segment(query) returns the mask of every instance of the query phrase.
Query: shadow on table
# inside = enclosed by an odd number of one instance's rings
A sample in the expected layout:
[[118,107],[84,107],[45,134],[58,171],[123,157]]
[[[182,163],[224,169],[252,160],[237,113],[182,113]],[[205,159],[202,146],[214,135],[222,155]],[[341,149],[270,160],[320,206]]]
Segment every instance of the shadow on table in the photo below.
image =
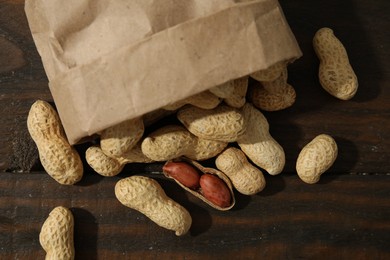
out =
[[190,230],[191,236],[197,236],[208,231],[212,225],[212,220],[210,210],[207,209],[208,205],[191,195],[172,180],[165,179],[160,176],[156,179],[164,190],[167,195],[168,196],[188,210],[192,218],[192,224]]
[[74,216],[74,220],[75,224],[74,229],[74,240],[76,256],[75,259],[98,259],[97,253],[98,233],[98,224],[94,215],[87,210],[80,208],[70,208]]

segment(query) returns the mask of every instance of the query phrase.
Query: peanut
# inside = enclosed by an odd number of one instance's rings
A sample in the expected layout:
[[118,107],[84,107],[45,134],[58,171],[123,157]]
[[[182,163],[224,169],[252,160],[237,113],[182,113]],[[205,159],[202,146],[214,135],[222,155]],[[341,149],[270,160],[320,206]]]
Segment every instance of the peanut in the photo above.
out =
[[230,191],[227,186],[221,179],[214,175],[210,174],[203,174],[200,178],[200,184],[202,191],[201,191],[204,197],[219,207],[224,208],[229,207],[231,204],[231,196]]
[[229,97],[233,94],[234,90],[235,84],[234,80],[231,80],[227,82],[209,89],[210,92],[216,96],[223,99]]
[[251,88],[250,99],[252,101],[253,105],[262,110],[267,111],[277,111],[288,108],[294,104],[296,97],[296,93],[294,89],[291,85],[287,83],[287,66],[282,71],[280,76],[276,79],[272,81],[262,81],[260,86],[254,86]]
[[49,260],[66,259],[74,259],[75,255],[74,242],[74,219],[72,214],[70,210],[62,206],[58,206],[52,210],[42,226],[39,236],[39,240],[42,247],[45,251],[46,255],[45,259]]
[[253,195],[263,190],[266,184],[264,176],[262,172],[256,167],[249,163],[244,153],[239,149],[232,147],[228,147],[224,152],[217,156],[215,163],[218,169],[227,175],[230,179],[233,185],[237,190],[239,192],[245,195]]
[[296,165],[296,170],[301,180],[309,184],[313,184],[319,182],[320,176],[332,166],[337,157],[338,151],[337,145],[334,139],[330,136],[325,134],[321,134],[316,137],[303,148],[300,153],[297,160]]
[[44,101],[38,100],[31,107],[28,115],[27,122],[28,131],[37,146],[41,163],[47,173],[54,179],[61,184],[70,185],[80,181],[83,175],[83,167],[82,162],[77,152],[67,141],[61,122],[57,113],[51,106],[50,104]]
[[285,156],[283,148],[281,147],[269,133],[269,125],[267,120],[261,112],[248,102],[243,108],[243,113],[245,117],[247,128],[246,132],[237,140],[237,142],[241,149],[252,162],[272,175],[276,175],[282,172],[285,164]]
[[[194,189],[189,187],[191,184],[186,185],[178,179],[168,173],[170,172],[166,170],[163,166],[163,172],[166,177],[171,178],[180,186],[187,191],[196,197],[200,199],[212,207],[218,210],[225,211],[231,209],[235,204],[235,199],[233,191],[233,187],[230,180],[224,173],[213,168],[204,167],[199,163],[193,160],[184,157],[179,158],[168,162],[165,164],[178,163],[182,164],[178,164],[176,171],[180,173],[180,168],[184,168],[183,166],[184,162],[186,164],[185,168],[189,167],[194,168],[190,171],[196,171],[199,175],[196,182],[198,187]],[[200,186],[200,178],[204,175],[212,175],[223,183],[216,184],[219,186],[211,187],[207,186],[206,189],[207,196],[209,196],[213,189],[217,194],[217,196],[222,196],[223,198],[230,197],[230,203],[221,203],[221,200],[214,201],[214,199],[209,197],[205,196],[203,190]],[[229,195],[226,194],[226,187],[228,189]],[[225,186],[221,188],[221,191],[219,191],[220,186]],[[212,185],[212,183],[207,183],[208,184]],[[195,182],[193,180],[193,185]]]
[[240,78],[234,80],[234,87],[233,91],[231,95],[223,99],[224,102],[231,107],[240,108],[246,103],[246,96],[248,85],[248,76]]
[[115,186],[115,194],[118,200],[124,205],[140,212],[150,219],[158,225],[169,230],[175,231],[176,236],[180,236],[187,233],[192,223],[192,219],[188,211],[183,207],[168,197],[158,183],[154,180],[150,178],[142,176],[131,176],[117,182]]
[[212,110],[207,110],[194,107],[186,107],[179,110],[177,114],[177,117],[181,122],[191,133],[200,138],[224,142],[235,142],[239,136],[243,134],[246,129],[244,118],[242,114],[239,110],[229,106],[221,105]]
[[196,169],[188,164],[189,163],[181,162],[174,162],[170,161],[172,162],[167,162],[163,167],[163,172],[169,176],[170,177],[176,180],[185,186],[189,188],[194,190],[199,188],[199,183],[200,175]]
[[123,154],[132,149],[141,138],[144,132],[144,126],[142,118],[138,116],[138,118],[127,120],[121,123],[108,128],[101,132],[100,145],[103,152],[109,156],[116,157],[121,157]]
[[349,62],[348,56],[344,46],[343,45],[330,28],[322,28],[315,33],[313,40],[313,47],[320,61],[319,70],[319,80],[322,87],[331,95],[342,100],[349,100],[356,94],[358,87],[358,80]]
[[86,151],[86,160],[89,165],[94,169],[94,171],[103,176],[110,177],[114,176],[120,173],[123,169],[126,164],[131,163],[150,163],[154,161],[144,155],[141,150],[140,143],[139,143],[129,151],[126,152],[123,156],[118,158],[107,156],[102,150],[99,146],[93,146],[89,147]]
[[220,104],[222,100],[218,97],[213,94],[209,91],[204,91],[200,93],[181,100],[169,105],[163,107],[163,109],[168,110],[176,110],[185,105],[188,104],[201,108],[206,109],[212,109],[216,107]]
[[94,171],[103,176],[109,177],[114,176],[118,174],[123,170],[124,166],[118,159],[113,158],[106,155],[99,146],[90,146],[86,151],[86,160],[87,162],[91,167]]
[[261,82],[264,81],[272,81],[278,78],[286,66],[287,61],[282,61],[278,62],[266,69],[255,72],[250,74],[250,78],[251,77],[256,80]]
[[195,136],[182,126],[176,125],[167,125],[153,132],[143,140],[141,146],[143,154],[155,161],[167,161],[184,156],[185,156],[194,160],[205,160],[213,157],[220,153],[228,144],[224,142],[202,139]]
[[211,88],[209,91],[218,97],[222,98],[225,103],[232,107],[239,108],[243,106],[245,104],[246,100],[246,95],[248,84],[248,76],[247,76],[233,80],[231,80],[221,85]]

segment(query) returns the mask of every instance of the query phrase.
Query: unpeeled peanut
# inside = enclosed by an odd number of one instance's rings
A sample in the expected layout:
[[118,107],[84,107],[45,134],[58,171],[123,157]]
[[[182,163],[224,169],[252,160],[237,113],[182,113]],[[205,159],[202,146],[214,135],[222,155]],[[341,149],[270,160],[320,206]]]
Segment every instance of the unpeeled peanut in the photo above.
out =
[[142,176],[132,176],[127,178],[119,180],[115,186],[115,194],[118,200],[124,205],[140,212],[146,216],[158,225],[169,230],[175,231],[176,236],[180,236],[186,234],[191,226],[192,222],[192,219],[188,211],[183,207],[168,197],[158,182],[150,178]]
[[81,159],[77,152],[69,143],[66,138],[61,122],[57,113],[51,106],[50,104],[44,101],[38,100],[31,107],[27,119],[27,125],[29,133],[37,146],[41,163],[47,173],[54,179],[61,184],[70,185],[80,181],[83,175],[83,167]]
[[282,172],[285,164],[285,154],[283,149],[269,133],[269,124],[263,114],[250,103],[246,103],[243,108],[243,112],[247,126],[247,130],[245,132],[237,141],[237,142],[241,149],[252,161],[252,162],[272,175],[276,175]]
[[59,260],[57,259],[69,260],[74,259],[75,255],[74,240],[74,219],[72,214],[70,210],[62,206],[58,206],[52,210],[42,226],[39,236],[39,240],[42,247],[46,253],[45,260]]
[[144,155],[141,150],[140,143],[138,143],[135,147],[123,154],[122,153],[122,157],[114,158],[116,157],[111,157],[105,154],[102,149],[98,146],[93,146],[89,147],[86,151],[86,160],[89,165],[94,169],[94,171],[103,176],[110,177],[114,176],[120,173],[123,169],[126,164],[131,163],[150,163],[154,161]]
[[193,105],[193,106],[205,109],[212,109],[216,107],[221,103],[222,99],[219,98],[209,91],[204,91],[200,93],[199,93],[169,105],[164,106],[163,109],[168,110],[176,110],[183,106],[187,104]]
[[235,85],[234,80],[231,80],[227,82],[211,88],[210,87],[209,91],[216,96],[223,99],[229,97],[233,94]]
[[358,87],[358,80],[349,62],[349,59],[346,51],[343,45],[330,28],[322,28],[315,33],[313,40],[313,47],[320,61],[319,70],[319,80],[322,87],[331,95],[342,100],[349,100],[356,94]]
[[185,156],[194,160],[205,160],[213,157],[220,153],[227,145],[227,143],[218,141],[202,139],[195,136],[182,126],[176,125],[168,125],[158,129],[150,134],[143,140],[141,145],[142,153],[154,161],[167,161],[184,156]]
[[230,179],[233,185],[237,190],[239,192],[246,195],[253,195],[261,191],[265,188],[266,182],[263,174],[261,170],[249,163],[244,153],[239,149],[233,147],[229,147],[223,152],[217,156],[215,163],[218,169],[227,175]]
[[317,136],[302,149],[298,157],[296,164],[296,170],[301,180],[309,184],[313,184],[319,182],[320,176],[332,166],[337,157],[338,152],[338,148],[336,142],[330,135],[322,134]]
[[234,80],[234,88],[232,94],[222,100],[231,107],[240,108],[246,103],[246,97],[248,86],[248,76],[240,78]]
[[247,76],[240,78],[232,80],[231,80],[225,83],[212,88],[209,91],[218,97],[222,98],[225,103],[232,107],[239,108],[243,106],[245,104],[246,100],[246,95],[248,84],[248,76]]
[[255,72],[249,75],[249,76],[258,81],[272,81],[278,78],[286,66],[287,62],[285,61],[281,61],[279,62],[278,62],[266,69]]
[[212,110],[206,110],[191,106],[180,109],[176,115],[179,120],[191,133],[200,138],[225,142],[235,142],[239,136],[245,132],[246,128],[244,117],[238,109],[225,105],[221,105]]
[[183,185],[189,188],[194,190],[199,188],[200,175],[198,171],[187,163],[183,162],[174,162],[170,161],[172,162],[167,162],[163,167],[163,172],[170,177],[181,183]]
[[252,101],[253,105],[262,110],[267,111],[277,111],[288,108],[294,104],[296,97],[296,93],[294,89],[291,85],[287,83],[287,76],[288,74],[286,66],[282,71],[279,77],[272,81],[262,81],[260,86],[257,85],[252,87],[250,93],[250,100]]
[[101,148],[106,155],[113,157],[120,157],[128,151],[132,149],[137,143],[141,138],[144,132],[144,126],[143,119],[140,117],[132,119],[123,122],[108,128],[101,132],[100,137],[100,144]]

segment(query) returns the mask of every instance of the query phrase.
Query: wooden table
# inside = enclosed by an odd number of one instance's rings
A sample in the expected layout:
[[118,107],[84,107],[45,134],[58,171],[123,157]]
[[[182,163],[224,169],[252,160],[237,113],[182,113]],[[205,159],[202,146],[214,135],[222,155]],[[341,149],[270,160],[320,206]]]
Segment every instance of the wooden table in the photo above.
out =
[[[26,118],[30,105],[37,99],[52,101],[43,67],[31,36],[24,12],[24,0],[1,0],[0,8],[0,171],[0,259],[42,259],[45,254],[39,243],[40,228],[50,211],[58,205],[69,207],[75,216],[75,246],[78,259],[136,259],[140,258],[219,259],[251,259],[256,258],[279,259],[390,259],[390,122],[390,53],[389,20],[390,2],[386,0],[280,1],[292,29],[305,55],[289,67],[289,82],[296,88],[297,100],[294,106],[284,111],[264,113],[271,124],[271,133],[285,149],[287,162],[283,174],[276,176],[266,176],[267,188],[256,196],[236,195],[237,204],[231,211],[223,212],[212,209],[161,176],[161,164],[129,164],[120,175],[110,178],[101,177],[85,166],[86,173],[81,182],[73,186],[60,186],[45,173],[39,163],[36,149],[26,130]],[[193,218],[193,224],[189,233],[183,237],[177,237],[170,231],[160,228],[140,213],[124,207],[115,198],[113,188],[118,179],[135,174],[141,174],[155,178],[170,196],[188,209]],[[318,62],[311,45],[313,35],[320,27],[331,27],[346,47],[353,67],[359,79],[359,91],[351,101],[340,101],[327,94],[319,85],[317,76]],[[301,148],[319,133],[327,133],[335,137],[339,147],[339,158],[317,185],[304,184],[295,174],[295,161]],[[84,153],[87,145],[78,145],[78,152]]]

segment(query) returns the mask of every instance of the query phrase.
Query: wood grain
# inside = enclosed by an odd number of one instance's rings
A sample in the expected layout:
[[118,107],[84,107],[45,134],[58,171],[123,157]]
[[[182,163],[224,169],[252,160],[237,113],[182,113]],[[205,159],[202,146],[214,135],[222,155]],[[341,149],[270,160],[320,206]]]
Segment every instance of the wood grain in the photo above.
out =
[[[271,125],[271,133],[282,145],[286,152],[287,164],[284,172],[295,172],[295,161],[301,148],[315,136],[321,133],[326,133],[335,137],[340,146],[340,157],[331,172],[356,173],[374,172],[379,173],[389,173],[388,161],[390,160],[390,124],[388,119],[390,115],[390,90],[386,87],[390,82],[389,62],[390,54],[384,46],[390,46],[387,31],[389,24],[385,10],[389,5],[388,1],[379,1],[374,5],[367,1],[334,1],[317,1],[281,1],[286,16],[303,52],[304,56],[289,66],[289,83],[295,87],[297,94],[297,100],[295,106],[283,111],[265,113]],[[43,67],[30,33],[23,9],[24,1],[2,1],[0,5],[0,67],[0,86],[1,92],[0,101],[1,111],[0,137],[2,145],[0,147],[0,171],[30,171],[36,165],[37,155],[26,132],[25,122],[29,107],[37,99],[52,101]],[[320,87],[318,80],[318,60],[314,53],[311,42],[315,31],[324,26],[333,28],[337,37],[343,42],[348,51],[351,63],[359,79],[359,90],[354,99],[346,102],[333,98]],[[333,10],[328,12],[322,10]]]
[[[157,173],[161,173],[161,164],[128,164],[121,174],[112,178],[99,177],[85,164],[86,175],[78,185],[61,187],[44,172],[38,160],[37,150],[27,132],[26,117],[31,104],[38,99],[52,101],[43,65],[34,45],[24,12],[24,0],[0,0],[0,259],[43,259],[44,253],[38,242],[39,231],[49,212],[58,205],[68,206],[76,217],[75,238],[77,259],[137,259],[141,258],[184,259],[256,259],[260,258],[283,259],[390,259],[390,253],[390,183],[390,122],[390,52],[389,19],[390,1],[346,0],[311,1],[307,0],[292,1],[280,0],[285,14],[303,52],[304,56],[289,66],[289,83],[295,87],[297,94],[297,103],[286,111],[264,113],[270,124],[271,133],[285,149],[287,162],[284,173],[280,176],[266,177],[268,187],[260,194],[250,197],[236,194],[237,203],[231,211],[221,212],[212,209]],[[194,222],[189,234],[179,239],[171,232],[158,227],[141,214],[123,206],[115,199],[113,188],[118,179],[135,174],[141,174],[156,178],[168,194],[189,210]],[[311,40],[317,29],[330,26],[347,49],[351,63],[358,77],[360,89],[351,101],[340,101],[327,94],[319,84],[317,75],[319,62],[313,51]],[[317,185],[308,185],[299,180],[295,173],[295,162],[301,148],[320,132],[334,136],[339,147],[339,158]],[[82,157],[89,144],[76,146]]]
[[88,174],[80,184],[73,186],[60,186],[44,172],[36,172],[32,174],[19,174],[4,173],[0,181],[0,239],[2,243],[0,250],[0,259],[42,259],[44,255],[38,240],[40,228],[50,211],[58,205],[69,207],[74,215],[75,221],[75,246],[77,259],[149,258],[212,259],[225,257],[229,259],[267,258],[288,259],[304,258],[321,259],[325,253],[328,259],[383,259],[390,257],[389,240],[390,223],[389,214],[390,192],[387,181],[389,177],[381,175],[366,176],[340,175],[327,175],[316,185],[305,184],[294,175],[271,177],[267,176],[267,188],[257,196],[236,195],[237,204],[231,211],[225,212],[215,210],[182,189],[172,181],[160,175],[146,175],[157,180],[169,196],[187,208],[193,219],[193,224],[188,235],[176,237],[173,232],[160,228],[140,213],[125,207],[116,200],[114,193],[115,181],[135,173],[126,172],[116,177],[106,178],[93,174]]

